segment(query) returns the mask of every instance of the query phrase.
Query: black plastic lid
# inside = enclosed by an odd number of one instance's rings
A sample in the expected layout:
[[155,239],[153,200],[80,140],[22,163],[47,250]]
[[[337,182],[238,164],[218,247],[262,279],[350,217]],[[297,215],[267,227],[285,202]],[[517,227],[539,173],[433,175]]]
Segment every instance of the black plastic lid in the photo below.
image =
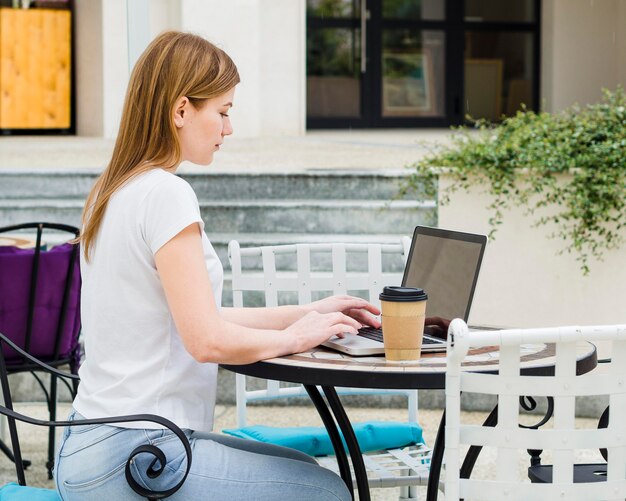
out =
[[386,286],[380,294],[378,298],[382,301],[399,302],[408,302],[423,301],[429,299],[426,293],[422,288],[417,288],[394,286]]

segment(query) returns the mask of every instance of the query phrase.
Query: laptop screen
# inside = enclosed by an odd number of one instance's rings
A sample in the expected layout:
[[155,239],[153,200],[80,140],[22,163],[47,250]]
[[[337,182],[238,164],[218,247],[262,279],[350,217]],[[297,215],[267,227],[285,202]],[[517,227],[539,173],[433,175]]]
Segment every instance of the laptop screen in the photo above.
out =
[[402,285],[409,287],[418,287],[424,289],[428,295],[427,316],[437,316],[447,319],[462,318],[467,322],[487,239],[486,236],[427,227],[417,226],[415,230]]

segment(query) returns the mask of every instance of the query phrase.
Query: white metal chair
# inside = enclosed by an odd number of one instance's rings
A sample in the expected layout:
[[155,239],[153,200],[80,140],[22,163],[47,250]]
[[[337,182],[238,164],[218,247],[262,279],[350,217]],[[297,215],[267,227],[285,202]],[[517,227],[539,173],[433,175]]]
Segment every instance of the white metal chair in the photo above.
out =
[[[474,332],[469,332],[464,322],[456,318],[449,329],[446,383],[446,480],[445,485],[446,499],[515,500],[624,500],[626,496],[626,434],[623,429],[626,418],[626,325],[551,328]],[[461,423],[461,392],[498,395],[498,416],[496,428]],[[576,397],[608,395],[611,412],[608,428],[603,429],[576,429],[575,412]],[[520,355],[524,344],[554,343],[556,361],[554,376],[540,376],[520,375]],[[473,446],[495,449],[498,456],[490,479],[460,479],[461,447]],[[612,363],[608,372],[594,371],[576,376],[577,344],[585,341],[592,342],[608,341],[612,342]],[[533,429],[520,427],[519,396],[553,397],[554,417],[544,427]],[[608,448],[608,465],[606,481],[582,483],[578,479],[574,482],[576,464],[580,457],[599,448]],[[459,370],[470,348],[500,346],[499,374],[473,373]],[[553,483],[530,483],[524,470],[528,450],[541,450],[552,455]]]
[[[346,294],[359,295],[380,307],[378,296],[384,285],[401,284],[402,270],[410,245],[410,238],[404,237],[400,242],[387,244],[375,243],[368,244],[352,243],[314,243],[241,248],[238,242],[233,240],[229,244],[229,257],[232,270],[233,305],[237,307],[256,305],[275,306],[282,304],[302,304],[333,294]],[[418,496],[416,486],[427,486],[430,449],[424,446],[415,446],[410,448],[388,450],[363,455],[370,487],[402,487],[400,499],[414,499]],[[268,381],[264,389],[247,389],[245,376],[236,374],[237,423],[239,427],[246,426],[246,405],[252,401],[308,395],[302,386],[286,386],[276,381]],[[343,389],[337,388],[338,394],[398,394],[408,398],[408,418],[410,422],[418,422],[418,410],[417,391],[407,390],[387,390]],[[323,465],[338,472],[337,462],[332,458],[318,458]]]

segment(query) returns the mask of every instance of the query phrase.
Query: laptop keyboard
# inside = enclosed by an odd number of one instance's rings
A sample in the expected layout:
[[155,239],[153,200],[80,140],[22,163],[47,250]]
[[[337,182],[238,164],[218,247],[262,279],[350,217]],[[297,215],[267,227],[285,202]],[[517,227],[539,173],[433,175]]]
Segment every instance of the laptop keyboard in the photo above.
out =
[[383,342],[383,336],[381,328],[376,328],[365,326],[358,330],[358,335],[368,339],[371,339],[376,341]]
[[[381,328],[376,328],[365,326],[358,330],[358,335],[363,337],[369,339],[380,342],[383,342],[383,334]],[[434,339],[428,336],[424,336],[422,343],[425,344],[434,344],[441,343],[441,340]]]

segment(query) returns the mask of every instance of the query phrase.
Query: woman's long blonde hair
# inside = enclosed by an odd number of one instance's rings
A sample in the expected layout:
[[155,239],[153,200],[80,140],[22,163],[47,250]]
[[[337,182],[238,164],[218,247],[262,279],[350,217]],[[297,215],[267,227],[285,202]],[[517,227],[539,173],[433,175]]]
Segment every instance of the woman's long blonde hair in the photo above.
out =
[[154,168],[173,169],[181,162],[181,148],[173,119],[174,106],[181,97],[186,96],[196,108],[200,108],[206,100],[223,94],[239,83],[239,74],[231,58],[222,50],[201,37],[193,34],[170,31],[159,35],[147,48],[136,63],[131,75],[125,100],[119,129],[110,163],[96,182],[87,199],[82,216],[83,229],[80,239],[86,260],[88,260],[108,203],[112,195],[133,177]]

